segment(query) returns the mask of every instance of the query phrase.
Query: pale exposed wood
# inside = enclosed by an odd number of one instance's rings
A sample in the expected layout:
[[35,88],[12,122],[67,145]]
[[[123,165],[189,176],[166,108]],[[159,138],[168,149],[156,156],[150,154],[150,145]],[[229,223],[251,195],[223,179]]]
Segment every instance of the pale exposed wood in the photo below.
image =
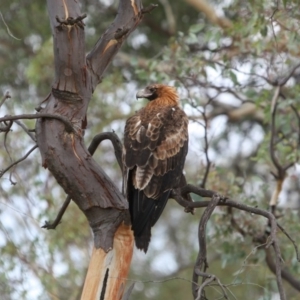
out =
[[278,179],[276,185],[276,187],[273,192],[269,205],[270,207],[275,206],[278,204],[278,198],[281,191],[282,189],[283,181],[284,180]]
[[90,262],[81,298],[81,300],[121,300],[125,287],[127,275],[129,270],[132,257],[134,242],[132,231],[129,226],[122,224],[116,232],[114,239],[113,249],[106,253],[104,250],[93,248],[92,256]]

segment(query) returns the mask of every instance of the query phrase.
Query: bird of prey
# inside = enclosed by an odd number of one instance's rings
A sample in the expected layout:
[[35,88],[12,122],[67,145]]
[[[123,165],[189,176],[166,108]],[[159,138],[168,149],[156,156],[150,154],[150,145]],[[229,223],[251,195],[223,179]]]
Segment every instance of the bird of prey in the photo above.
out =
[[153,84],[138,92],[136,98],[145,98],[149,100],[146,106],[141,109],[128,119],[125,126],[123,154],[123,161],[127,171],[127,197],[129,204],[129,209],[131,217],[132,229],[134,233],[136,246],[146,253],[148,248],[151,236],[151,228],[156,223],[162,212],[167,202],[172,189],[178,187],[181,178],[186,156],[188,149],[188,118],[184,111],[180,108],[178,95],[174,87],[158,84]]

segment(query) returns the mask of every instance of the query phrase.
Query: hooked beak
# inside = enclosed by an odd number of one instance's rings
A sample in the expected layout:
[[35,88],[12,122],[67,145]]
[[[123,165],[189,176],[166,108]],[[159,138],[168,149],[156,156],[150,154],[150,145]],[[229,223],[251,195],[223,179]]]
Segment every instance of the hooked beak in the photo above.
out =
[[141,98],[147,98],[151,96],[153,94],[151,93],[150,92],[145,90],[144,88],[143,90],[139,90],[136,95],[136,99]]

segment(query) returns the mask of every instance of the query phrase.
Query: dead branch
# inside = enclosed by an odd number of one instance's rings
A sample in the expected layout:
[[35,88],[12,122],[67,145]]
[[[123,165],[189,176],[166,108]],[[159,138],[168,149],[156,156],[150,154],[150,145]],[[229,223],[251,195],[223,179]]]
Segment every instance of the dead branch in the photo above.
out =
[[278,201],[278,197],[281,191],[283,182],[285,178],[287,169],[289,169],[293,164],[294,166],[294,162],[289,163],[285,166],[282,166],[277,157],[275,153],[275,141],[276,131],[275,124],[276,118],[277,102],[280,95],[280,90],[282,89],[278,85],[275,89],[271,104],[271,132],[270,143],[269,147],[270,157],[277,171],[276,174],[272,172],[273,175],[277,181],[276,188],[275,188],[270,201],[270,206],[273,210],[276,206]]
[[296,253],[297,261],[300,262],[300,256],[299,252],[298,247],[295,241],[286,231],[281,225],[277,223],[278,228],[283,232],[281,233],[284,233],[287,238],[291,241],[294,246],[294,248]]
[[0,124],[0,132],[5,132],[5,135],[9,132],[13,124],[13,121],[5,121],[3,122],[5,126],[4,126]]
[[60,115],[54,114],[43,113],[39,113],[37,114],[26,114],[10,116],[7,116],[0,118],[0,123],[6,121],[11,121],[23,119],[39,119],[43,118],[48,119],[55,119],[60,121],[63,123],[64,123],[66,131],[69,133],[74,132],[75,130],[71,122],[67,119]]
[[300,146],[300,115],[297,109],[294,105],[291,105],[291,107],[297,118],[298,124],[298,143],[297,147],[299,150]]
[[[271,213],[265,210],[248,206],[225,198],[226,201],[218,202],[217,205],[228,206],[251,213],[263,216],[268,219],[271,229],[270,235],[266,247],[268,248],[272,245],[274,249],[275,255],[276,277],[277,284],[281,300],[286,300],[286,297],[282,282],[281,271],[282,266],[281,265],[282,259],[277,237],[276,235],[277,229],[277,224],[275,216]],[[191,202],[185,201],[178,191],[173,191],[171,196],[181,205],[186,208],[189,207],[195,208],[198,207],[207,207],[211,205],[211,201]],[[217,194],[212,191],[206,191],[202,189],[192,185],[188,185],[182,189],[186,193],[190,191],[191,192],[203,197],[204,196],[212,195]],[[194,293],[195,289],[193,289],[194,298],[197,295]]]
[[103,140],[107,140],[107,139],[111,141],[114,148],[115,155],[121,171],[123,171],[122,152],[122,143],[121,141],[115,132],[102,132],[104,133],[97,134],[93,139],[88,149],[88,150],[92,156],[93,155],[99,145]]
[[32,133],[21,121],[17,120],[15,120],[14,123],[15,123],[21,127],[34,142],[36,142],[36,139],[34,134],[32,134]]
[[[206,227],[207,223],[211,216],[215,208],[218,204],[220,202],[221,198],[218,194],[214,194],[211,200],[207,206],[207,207],[202,215],[199,223],[198,232],[199,250],[194,269],[193,278],[192,289],[194,297],[195,298],[197,298],[198,282],[198,276],[196,270],[200,272],[205,272],[208,267],[207,259],[206,254]],[[201,292],[200,295],[202,295]]]
[[291,68],[291,69],[285,77],[279,80],[276,80],[274,83],[275,86],[277,82],[278,87],[279,86],[284,86],[287,82],[294,74],[296,70],[300,67],[300,63],[298,63],[298,64]]
[[17,165],[19,163],[25,160],[38,146],[36,145],[34,146],[21,158],[10,165],[6,168],[4,170],[0,171],[0,178],[9,170],[13,167]]
[[45,224],[40,228],[44,228],[48,230],[52,229],[56,229],[56,228],[61,222],[61,220],[63,216],[71,201],[71,197],[68,195],[65,200],[61,208],[60,209],[58,214],[54,221],[50,223],[49,221],[45,221]]
[[224,298],[227,299],[228,299],[228,297],[223,284],[220,281],[215,275],[206,273],[198,272],[200,271],[196,270],[198,276],[205,278],[204,282],[203,282],[199,288],[197,293],[197,297],[196,300],[198,299],[201,300],[202,291],[204,292],[203,290],[205,286],[210,285],[211,282],[216,281],[217,281],[217,284],[221,289],[223,293]]
[[124,294],[122,298],[122,300],[130,300],[130,296],[134,287],[135,283],[132,283]]
[[0,109],[1,107],[7,99],[11,98],[11,97],[8,91],[4,94],[4,95],[0,102]]
[[[293,287],[297,290],[300,291],[300,281],[296,279],[293,275],[286,270],[284,269],[281,270],[281,275],[283,279],[284,279]],[[269,248],[265,248],[265,255],[266,253],[265,259],[268,266],[272,273],[276,274],[276,264],[274,261],[273,256]]]
[[208,106],[211,101],[208,101],[204,107],[203,108],[202,116],[204,121],[203,128],[204,126],[204,150],[206,162],[206,166],[204,175],[200,186],[201,188],[205,188],[206,182],[208,178],[208,175],[210,170],[211,162],[208,155],[209,144],[208,139],[208,120],[206,112],[207,104]]
[[150,5],[146,7],[141,10],[142,14],[151,13],[154,9],[158,7],[158,5],[156,4],[150,4]]
[[[94,47],[86,57],[86,61],[89,68],[91,72],[92,85],[93,91],[99,82],[100,83],[104,72],[106,70],[112,59],[118,51],[130,33],[135,30],[135,29],[140,22],[142,18],[144,13],[143,13],[141,1],[136,0],[131,2],[123,1],[119,1],[118,12],[115,19],[108,28],[98,41]],[[156,7],[151,5],[148,10],[149,12]]]
[[215,280],[214,279],[213,277],[206,277],[203,282],[199,288],[197,292],[197,296],[195,300],[200,300],[205,298],[202,298],[204,291],[204,287],[208,285]]

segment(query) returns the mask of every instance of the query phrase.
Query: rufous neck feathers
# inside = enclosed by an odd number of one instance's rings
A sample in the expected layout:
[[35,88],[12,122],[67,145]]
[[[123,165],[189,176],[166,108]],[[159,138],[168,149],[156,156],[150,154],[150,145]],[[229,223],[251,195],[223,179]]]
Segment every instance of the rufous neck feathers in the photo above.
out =
[[157,88],[157,98],[151,101],[147,104],[147,107],[152,108],[150,107],[165,106],[178,106],[179,104],[179,97],[175,88],[170,86],[169,86],[162,85]]

